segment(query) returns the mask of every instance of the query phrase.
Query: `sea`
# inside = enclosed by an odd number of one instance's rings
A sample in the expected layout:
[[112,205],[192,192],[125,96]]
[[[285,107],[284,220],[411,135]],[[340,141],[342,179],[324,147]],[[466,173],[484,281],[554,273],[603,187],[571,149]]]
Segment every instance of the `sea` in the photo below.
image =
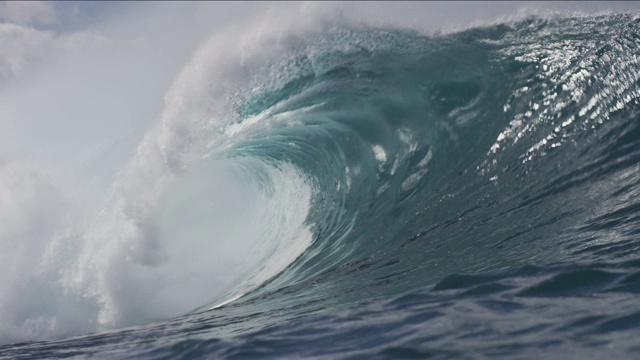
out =
[[[640,15],[636,13],[532,15],[456,30],[431,33],[403,27],[365,25],[336,19],[251,33],[239,40],[216,35],[195,53],[166,94],[161,119],[147,132],[118,172],[101,207],[85,227],[47,233],[43,230],[71,221],[51,197],[52,190],[39,170],[22,163],[2,164],[0,182],[10,189],[10,200],[38,204],[31,210],[43,225],[37,231],[54,236],[30,243],[3,265],[5,294],[0,304],[0,359],[630,359],[640,357]],[[11,236],[37,238],[6,212],[3,227],[17,230]],[[8,187],[7,180],[21,176],[19,186]]]

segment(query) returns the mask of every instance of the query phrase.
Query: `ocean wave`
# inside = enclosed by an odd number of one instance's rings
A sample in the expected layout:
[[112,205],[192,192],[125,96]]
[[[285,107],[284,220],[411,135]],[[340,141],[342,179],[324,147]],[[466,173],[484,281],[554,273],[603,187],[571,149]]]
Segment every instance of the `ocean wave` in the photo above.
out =
[[[85,231],[55,245],[75,244],[78,256],[44,272],[55,275],[61,302],[71,297],[83,306],[83,319],[62,318],[55,311],[13,319],[17,328],[38,317],[52,320],[51,336],[166,321],[205,327],[208,337],[228,338],[232,334],[246,334],[299,316],[324,314],[382,301],[388,311],[410,311],[412,296],[435,297],[442,291],[464,291],[455,298],[483,294],[516,294],[522,297],[582,296],[591,288],[610,287],[624,277],[615,270],[577,266],[567,270],[559,264],[629,262],[636,257],[638,227],[639,141],[640,22],[636,15],[612,14],[598,16],[529,18],[446,34],[425,34],[418,31],[327,22],[251,34],[237,42],[220,35],[206,43],[183,70],[165,99],[165,109],[157,127],[149,131],[114,183],[111,202]],[[555,273],[546,279],[508,269],[527,269],[528,263]],[[430,311],[419,310],[420,317],[431,318]]]

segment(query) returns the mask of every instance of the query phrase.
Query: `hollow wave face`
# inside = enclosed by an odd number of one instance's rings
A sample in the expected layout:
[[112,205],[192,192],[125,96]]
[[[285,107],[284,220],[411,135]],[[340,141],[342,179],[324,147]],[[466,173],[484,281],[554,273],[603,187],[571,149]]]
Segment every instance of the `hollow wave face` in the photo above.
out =
[[[269,326],[308,314],[320,315],[370,305],[359,317],[382,307],[392,313],[412,313],[414,296],[431,305],[433,292],[456,290],[516,291],[523,296],[553,297],[565,273],[595,290],[589,266],[621,267],[603,272],[636,272],[638,221],[640,74],[640,21],[633,15],[613,14],[598,16],[530,18],[447,34],[426,35],[416,31],[323,22],[250,34],[237,42],[220,35],[203,46],[181,73],[166,98],[162,120],[144,138],[130,162],[118,173],[111,200],[86,230],[54,244],[76,248],[77,255],[47,273],[55,274],[62,303],[75,298],[85,315],[79,320],[52,315],[50,319],[74,324],[72,333],[171,320],[177,329],[168,336],[199,334],[204,325],[208,338],[225,339],[235,336],[249,348],[259,343]],[[207,341],[208,351],[221,350],[220,356],[237,355],[232,345]],[[359,330],[358,319],[336,317],[331,320]],[[151,325],[132,336],[132,345],[155,327]],[[558,277],[536,285],[542,273]],[[276,326],[273,335],[296,336]],[[378,316],[377,323],[395,325]]]

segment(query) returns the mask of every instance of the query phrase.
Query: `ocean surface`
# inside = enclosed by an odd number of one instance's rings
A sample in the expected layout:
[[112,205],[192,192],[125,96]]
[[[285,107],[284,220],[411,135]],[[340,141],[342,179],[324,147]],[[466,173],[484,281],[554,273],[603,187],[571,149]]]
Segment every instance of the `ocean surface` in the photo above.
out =
[[107,203],[87,226],[44,240],[45,254],[36,271],[9,286],[14,295],[1,305],[0,359],[98,358],[115,359],[234,358],[457,358],[512,358],[607,359],[640,357],[640,20],[638,14],[532,16],[458,31],[427,34],[416,30],[358,25],[340,21],[249,36],[238,42],[216,36],[197,52],[167,94],[161,120],[140,141],[136,151],[115,177]]

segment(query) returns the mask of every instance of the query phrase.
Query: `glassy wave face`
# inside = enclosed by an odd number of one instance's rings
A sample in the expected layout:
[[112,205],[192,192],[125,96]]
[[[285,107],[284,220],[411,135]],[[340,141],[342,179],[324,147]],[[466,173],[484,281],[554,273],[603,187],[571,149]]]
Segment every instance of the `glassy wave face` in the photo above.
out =
[[187,66],[168,95],[161,125],[145,137],[136,154],[117,177],[114,198],[100,220],[81,237],[78,256],[63,274],[67,293],[84,294],[89,321],[73,333],[138,326],[55,341],[26,342],[0,347],[0,356],[38,358],[95,356],[109,358],[287,357],[369,358],[506,356],[633,357],[639,354],[640,228],[640,17],[632,15],[613,14],[598,16],[533,18],[429,37],[417,31],[332,24],[252,40],[220,56],[220,41],[212,40]]

